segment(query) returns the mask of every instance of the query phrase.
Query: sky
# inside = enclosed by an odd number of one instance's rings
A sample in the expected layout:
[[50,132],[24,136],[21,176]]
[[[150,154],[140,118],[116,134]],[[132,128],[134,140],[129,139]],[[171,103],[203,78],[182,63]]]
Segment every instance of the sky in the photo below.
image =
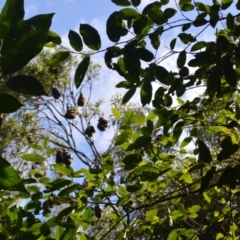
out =
[[[52,24],[51,29],[60,35],[62,39],[62,44],[69,47],[68,38],[68,33],[70,29],[78,32],[80,22],[81,23],[87,23],[96,28],[99,32],[102,39],[102,49],[112,45],[112,42],[109,41],[105,33],[106,29],[105,28],[106,20],[110,14],[121,9],[109,0],[33,0],[25,0],[25,15],[24,19],[27,19],[38,14],[51,13],[55,13]],[[105,105],[104,105],[106,112],[110,113],[110,108],[111,108],[109,100],[116,92],[124,94],[127,91],[123,89],[116,89],[115,85],[119,82],[124,80],[120,76],[106,67],[103,59],[104,53],[93,56],[91,60],[102,65],[102,69],[100,75],[100,82],[96,84],[95,88],[94,88],[97,93],[92,100],[96,102],[99,98],[105,100]],[[163,39],[161,39],[161,52],[157,53],[161,56],[168,51],[169,42],[173,37],[173,32],[176,36],[180,30],[174,30],[170,33],[165,34]],[[111,138],[113,130],[106,133],[96,133],[96,142],[102,142],[96,147],[99,147],[100,151],[104,151],[104,143],[108,143]],[[171,58],[167,59],[163,62],[163,66],[171,70],[176,69],[176,62],[177,54]],[[184,98],[192,99],[201,93],[203,91],[194,90],[185,95]],[[214,41],[214,35],[210,35],[208,31],[207,31],[199,37],[198,40],[203,40],[205,39]],[[139,8],[140,11],[148,3],[153,2],[153,0],[142,0],[142,3]],[[133,98],[133,102],[140,102],[139,94],[135,94]],[[170,0],[170,5],[167,7],[175,7],[175,1]],[[0,0],[0,10],[5,3],[5,0]],[[176,50],[180,49],[181,45],[177,43]],[[211,1],[202,1],[200,2],[207,3]],[[208,30],[213,32],[213,29]]]

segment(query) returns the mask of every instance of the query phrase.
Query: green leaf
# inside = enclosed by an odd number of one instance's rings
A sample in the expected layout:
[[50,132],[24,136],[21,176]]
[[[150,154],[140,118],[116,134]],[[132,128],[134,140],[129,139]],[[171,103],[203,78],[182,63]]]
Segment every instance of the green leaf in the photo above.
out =
[[199,157],[198,161],[199,160],[201,162],[206,163],[210,163],[212,161],[212,157],[209,149],[205,143],[203,141],[199,140],[198,141]]
[[225,10],[230,7],[233,2],[233,0],[221,0],[221,9],[224,10]]
[[184,105],[185,103],[182,99],[177,97],[177,101],[180,106]]
[[141,136],[137,138],[134,143],[130,144],[127,149],[127,151],[132,151],[130,150],[138,149],[144,147],[145,147],[150,143],[152,139],[151,136]]
[[92,208],[91,207],[87,207],[84,212],[82,218],[82,220],[83,222],[91,224],[94,219],[94,213]]
[[180,147],[180,148],[184,148],[186,146],[192,141],[192,137],[187,137],[181,142]]
[[200,211],[201,207],[198,205],[193,205],[193,206],[186,209],[187,212],[190,213],[195,213]]
[[163,16],[168,19],[173,17],[177,12],[175,9],[171,8],[166,8],[164,11],[164,12]]
[[190,34],[184,33],[180,33],[178,36],[182,42],[184,44],[188,44],[189,42],[193,42],[197,40]]
[[0,93],[0,113],[11,113],[16,111],[21,107],[23,106],[17,99],[9,94],[5,93]]
[[125,131],[123,132],[116,137],[115,142],[116,145],[120,145],[128,141],[129,138],[131,137],[132,133],[131,131]]
[[74,80],[76,88],[79,88],[85,76],[89,66],[90,62],[90,58],[89,56],[85,56],[81,62],[79,64],[77,68],[74,76]]
[[155,69],[155,75],[157,79],[158,80],[162,83],[167,85],[171,85],[170,76],[169,72],[163,67],[161,66],[156,66]]
[[[60,36],[56,33],[52,31],[50,31],[49,30],[48,35],[45,46],[51,46],[49,47],[54,46],[56,46],[56,44],[61,44],[62,41],[61,40]],[[50,44],[51,43],[53,44]]]
[[11,232],[9,233],[14,235],[22,226],[22,217],[21,213],[17,208],[15,205],[7,209],[6,218],[7,225],[8,227],[8,231]]
[[185,65],[186,61],[186,51],[185,50],[181,52],[180,52],[178,57],[177,60],[177,64],[178,68],[181,68]]
[[127,0],[111,0],[112,2],[119,6],[129,6],[132,4]]
[[124,169],[126,170],[124,171],[129,171],[133,169],[138,166],[138,164],[142,161],[142,157],[140,155],[136,154],[129,154],[131,155],[127,155],[122,161],[125,165]]
[[144,107],[145,105],[150,103],[152,98],[152,86],[151,82],[144,82],[142,85],[140,93],[141,101],[141,102]]
[[75,184],[73,185],[68,187],[59,192],[58,196],[65,196],[71,193],[76,190],[80,190],[80,185],[79,184]]
[[40,145],[36,144],[29,143],[29,145],[32,149],[39,150],[43,150],[43,149]]
[[129,125],[134,121],[135,112],[132,110],[130,110],[126,112],[123,119],[124,123],[124,124]]
[[44,138],[43,142],[43,146],[45,149],[48,145],[50,138],[49,136],[48,136]]
[[0,19],[0,30],[1,28],[0,35],[0,39],[3,39],[10,30],[16,23],[18,21],[23,19],[24,15],[24,0],[7,0],[1,12]]
[[29,194],[24,185],[21,179],[18,175],[15,169],[10,165],[8,161],[1,157],[0,158],[1,165],[0,172],[0,189],[2,189],[12,191],[17,191],[25,193],[28,195],[30,195]]
[[45,161],[45,157],[41,156],[43,155],[35,154],[25,154],[21,156],[22,159],[27,161],[36,162],[41,162]]
[[167,240],[178,240],[178,234],[176,230],[172,230],[170,234],[168,236]]
[[58,179],[54,181],[50,183],[50,185],[51,183],[50,188],[48,188],[47,192],[52,192],[60,189],[70,184],[71,182],[71,180],[67,179]]
[[84,42],[90,49],[95,50],[99,50],[101,46],[101,41],[100,36],[97,30],[91,26],[87,24],[80,24],[80,33],[82,37]]
[[135,9],[131,8],[125,8],[119,11],[119,13],[120,13],[123,20],[131,20],[137,17],[139,14]]
[[68,36],[69,41],[72,48],[75,50],[80,52],[83,48],[83,45],[82,40],[80,36],[77,32],[70,30]]
[[113,108],[111,110],[114,117],[119,120],[121,116],[121,114],[117,109]]
[[8,80],[7,83],[6,82],[8,88],[12,91],[27,95],[36,96],[47,95],[40,81],[38,81],[35,77],[26,75],[17,75]]
[[64,61],[70,56],[70,52],[68,51],[63,51],[61,52],[56,53],[45,63],[49,66],[55,66]]
[[136,88],[134,87],[135,88],[130,88],[125,94],[123,97],[122,102],[122,104],[126,104],[132,97],[135,93],[136,92]]
[[160,44],[159,34],[154,32],[154,33],[149,34],[149,38],[151,41],[151,43],[154,49],[157,50],[159,48]]
[[14,73],[22,68],[33,58],[41,51],[45,44],[48,36],[49,29],[51,25],[52,18],[54,14],[44,14],[42,15],[38,15],[31,18],[27,20],[21,20],[17,22],[6,36],[3,41],[1,52],[1,68],[3,75]]
[[187,4],[183,5],[182,9],[181,7],[182,11],[190,11],[194,9],[194,5],[190,4]]

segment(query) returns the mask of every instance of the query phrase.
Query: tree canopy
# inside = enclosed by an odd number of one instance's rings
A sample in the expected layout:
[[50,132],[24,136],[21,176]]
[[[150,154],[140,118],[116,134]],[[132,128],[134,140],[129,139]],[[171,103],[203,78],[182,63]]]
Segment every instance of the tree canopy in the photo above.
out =
[[[137,9],[142,0],[113,0],[108,3],[120,6],[121,10],[110,13],[106,23],[106,34],[111,43],[105,50],[101,47],[102,37],[94,26],[81,23],[78,32],[70,30],[68,36],[71,49],[62,46],[61,37],[50,29],[54,13],[46,13],[24,20],[24,0],[7,0],[0,15],[1,62],[0,101],[1,124],[0,133],[2,144],[1,148],[0,189],[1,208],[0,239],[65,239],[169,239],[239,239],[240,234],[239,225],[240,218],[239,197],[240,186],[239,139],[240,100],[239,96],[240,58],[239,50],[240,24],[240,1],[225,0],[206,3],[186,0],[171,2],[167,0],[151,1],[141,10]],[[110,115],[108,119],[101,108],[101,100],[91,103],[91,93],[101,67],[94,63],[94,56],[104,51],[104,60],[107,67],[119,75],[119,83],[115,86],[126,90],[123,97],[113,96]],[[113,138],[104,152],[99,151],[94,139],[96,131],[103,135],[108,128],[114,129]],[[141,106],[129,103],[133,96],[139,94]],[[192,89],[201,89],[198,96],[190,97]],[[161,45],[167,33],[171,38],[168,44]],[[167,67],[166,60],[174,61],[176,68]],[[85,144],[84,150],[78,146],[79,135]],[[29,110],[16,120],[16,115],[25,108]],[[44,130],[40,131],[39,119],[43,119]],[[12,136],[6,131],[12,125]],[[81,167],[72,164],[78,159]],[[22,152],[14,153],[15,148]],[[20,141],[24,135],[25,142]]]

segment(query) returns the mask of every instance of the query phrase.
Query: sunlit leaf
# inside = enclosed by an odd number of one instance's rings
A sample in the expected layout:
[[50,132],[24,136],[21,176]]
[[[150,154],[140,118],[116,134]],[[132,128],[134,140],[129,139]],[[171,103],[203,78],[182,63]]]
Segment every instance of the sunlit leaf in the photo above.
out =
[[1,157],[0,158],[1,165],[0,172],[0,188],[6,190],[13,191],[17,191],[25,193],[29,195],[29,194],[24,185],[21,179],[18,175],[16,171],[10,164],[8,161]]
[[49,66],[55,66],[64,61],[70,56],[70,52],[68,51],[64,51],[56,53],[55,54],[51,56],[51,58],[45,63]]
[[23,19],[24,15],[24,0],[7,0],[1,12],[0,17],[0,29],[1,29],[0,33],[0,37],[1,39],[5,37],[6,35],[14,25],[18,21]]
[[45,161],[45,157],[41,156],[43,155],[35,154],[25,154],[21,156],[22,159],[28,161],[37,162],[41,162]]

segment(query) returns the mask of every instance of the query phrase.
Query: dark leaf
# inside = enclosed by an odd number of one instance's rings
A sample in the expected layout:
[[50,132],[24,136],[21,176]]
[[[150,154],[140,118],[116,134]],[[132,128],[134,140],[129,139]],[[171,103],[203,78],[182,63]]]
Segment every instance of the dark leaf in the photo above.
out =
[[178,68],[181,68],[185,65],[186,61],[186,51],[185,50],[181,52],[180,52],[178,57],[177,60],[177,64]]
[[25,193],[29,195],[29,194],[22,182],[21,178],[18,175],[16,171],[9,163],[9,162],[1,157],[0,158],[0,162],[1,166],[0,171],[0,188],[6,190],[13,191],[17,191]]
[[169,72],[163,67],[161,66],[156,66],[155,69],[155,75],[158,80],[162,83],[167,85],[171,85],[170,76]]
[[144,147],[145,147],[150,143],[152,139],[151,136],[140,136],[140,137],[136,139],[134,143],[130,144],[127,149],[127,151],[132,151],[130,150],[138,149]]
[[83,48],[83,45],[82,40],[80,36],[77,32],[70,30],[68,36],[69,41],[72,48],[75,49],[75,50],[80,52]]
[[212,157],[209,149],[205,143],[203,141],[199,140],[198,141],[199,157],[199,162],[208,163],[210,163],[212,161]]
[[138,19],[134,21],[133,26],[134,32],[137,36],[138,35],[142,34],[144,30],[148,25],[148,18],[145,16],[139,16],[141,17],[137,18]]
[[225,55],[222,59],[222,68],[224,76],[227,82],[231,87],[235,88],[237,83],[237,79],[235,70],[233,66],[233,64],[231,60],[231,56],[227,55]]
[[148,50],[144,48],[137,48],[136,50],[138,55],[141,60],[148,62],[152,61],[154,58],[154,54]]
[[107,21],[106,28],[107,28],[106,30],[109,40],[111,40],[113,42],[118,42],[120,39],[121,38],[122,24],[121,14],[119,12],[115,11],[109,17]]
[[175,46],[176,42],[177,39],[175,38],[171,40],[170,45],[170,49],[173,50]]
[[211,167],[210,171],[209,169],[208,171],[204,176],[202,179],[201,184],[201,186],[199,192],[202,193],[206,190],[211,180],[212,180],[215,173],[216,167]]
[[185,23],[182,27],[182,30],[183,32],[187,30],[191,27],[192,24],[190,23],[186,24]]
[[136,88],[134,87],[135,88],[130,88],[123,97],[122,102],[122,104],[124,104],[128,102],[132,97],[135,93],[136,92]]
[[159,48],[160,44],[159,34],[157,33],[151,33],[150,35],[149,33],[149,38],[151,41],[151,43],[154,49],[157,50]]
[[135,192],[139,191],[142,187],[140,184],[136,184],[134,185],[130,185],[126,187],[127,191],[130,192]]
[[129,171],[133,169],[142,161],[142,157],[140,155],[136,154],[129,154],[131,155],[127,155],[122,161],[125,165],[124,169],[127,171]]
[[201,41],[196,43],[192,46],[191,51],[191,52],[199,50],[206,47],[207,44],[205,43],[207,42]]
[[152,98],[152,86],[151,82],[144,82],[142,85],[140,93],[141,101],[141,102],[144,107],[145,105],[150,103]]
[[182,42],[182,43],[187,44],[190,42],[193,42],[197,40],[190,34],[184,33],[180,33],[178,36]]
[[48,192],[52,192],[60,189],[64,187],[69,185],[71,182],[71,180],[65,179],[58,179],[52,182],[51,183],[50,188],[46,191]]
[[125,8],[119,11],[119,12],[121,16],[122,19],[125,20],[130,20],[136,18],[139,14],[135,9],[131,8]]
[[48,47],[48,43],[53,43],[55,47],[55,44],[61,44],[62,41],[61,40],[60,36],[56,33],[52,31],[49,31],[48,34],[46,42],[45,46],[46,44]]
[[111,0],[112,2],[119,6],[129,6],[132,4],[127,0]]
[[177,12],[175,9],[171,8],[166,8],[164,11],[164,12],[163,16],[168,19],[173,17]]
[[0,93],[0,113],[11,113],[16,111],[21,107],[23,106],[17,99],[9,94],[5,93]]
[[125,67],[128,72],[133,75],[137,77],[139,76],[140,72],[141,63],[139,58],[137,50],[132,46],[130,45],[126,45],[124,49],[124,54],[123,58]]
[[22,68],[33,58],[41,51],[47,41],[49,29],[51,25],[53,14],[45,14],[43,15],[38,15],[31,18],[27,20],[21,20],[16,23],[11,30],[4,39],[1,52],[1,67],[3,75],[14,73]]
[[58,193],[58,196],[65,196],[73,192],[74,191],[79,190],[80,189],[80,185],[79,184],[75,184],[71,186],[64,189]]
[[1,12],[0,19],[0,30],[1,28],[0,35],[0,39],[3,39],[10,30],[16,23],[18,21],[23,19],[24,15],[24,0],[7,0]]
[[79,64],[77,68],[74,76],[74,80],[76,88],[80,88],[79,87],[81,84],[85,76],[89,66],[90,62],[90,58],[89,56],[85,56],[81,62]]
[[136,7],[140,5],[141,1],[142,0],[130,0],[133,6]]
[[82,37],[84,42],[90,49],[95,50],[99,50],[101,46],[101,41],[100,36],[97,30],[91,26],[87,24],[80,24],[80,33]]
[[38,81],[35,77],[26,75],[18,75],[14,77],[13,77],[7,81],[7,87],[12,91],[24,94],[35,96],[47,95],[40,81]]

